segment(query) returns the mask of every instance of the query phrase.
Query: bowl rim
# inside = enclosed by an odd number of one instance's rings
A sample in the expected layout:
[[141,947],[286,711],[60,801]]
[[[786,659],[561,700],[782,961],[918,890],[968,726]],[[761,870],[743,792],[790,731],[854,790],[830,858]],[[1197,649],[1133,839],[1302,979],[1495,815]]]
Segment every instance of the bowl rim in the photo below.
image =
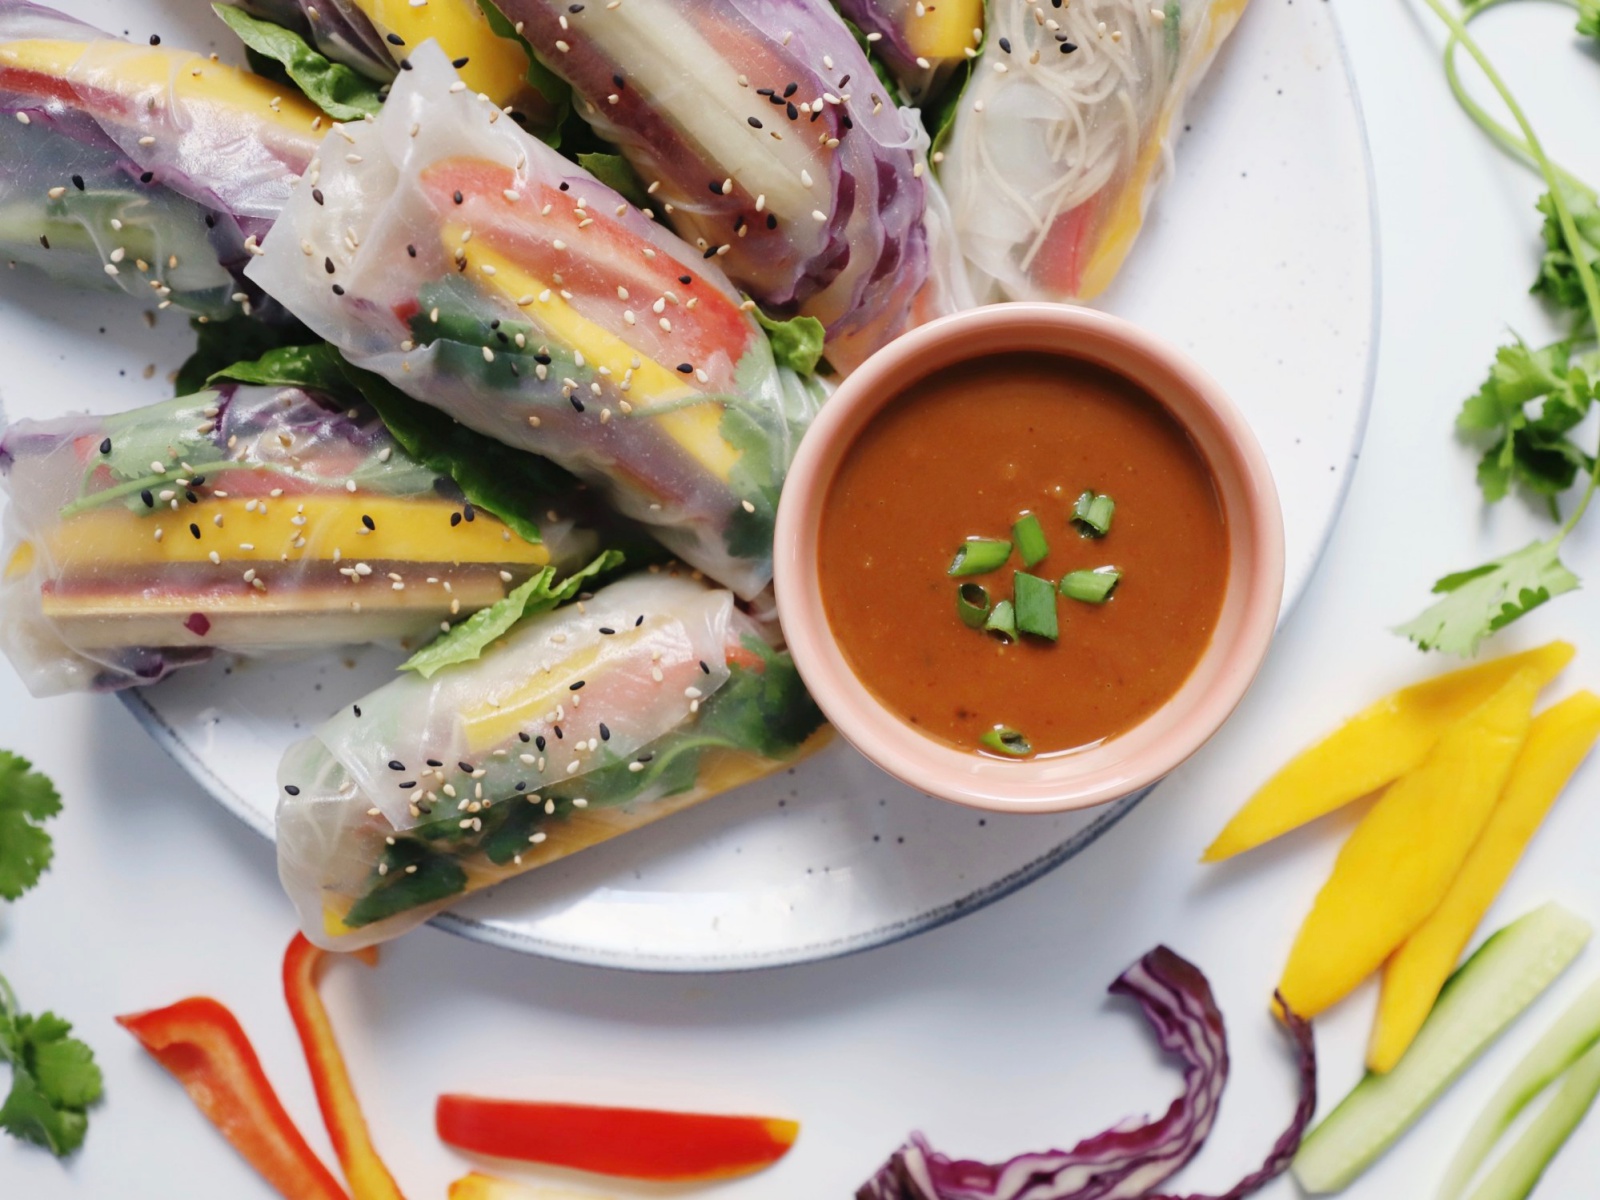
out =
[[[1121,317],[1069,305],[1011,302],[962,311],[920,326],[879,350],[842,382],[812,424],[794,457],[781,495],[775,528],[774,581],[779,616],[792,656],[810,692],[842,737],[887,773],[930,795],[986,811],[1052,813],[1103,805],[1156,782],[1194,754],[1219,729],[1244,697],[1270,646],[1281,605],[1284,573],[1284,531],[1277,491],[1266,457],[1246,419],[1216,381],[1190,357],[1151,332]],[[1001,353],[1043,351],[1102,365],[1129,379],[1158,400],[1195,441],[1217,486],[1229,534],[1229,579],[1217,628],[1195,668],[1177,693],[1132,729],[1081,751],[1012,761],[961,750],[916,730],[886,707],[857,675],[832,636],[815,569],[821,510],[841,460],[875,414],[920,379],[954,363]]]

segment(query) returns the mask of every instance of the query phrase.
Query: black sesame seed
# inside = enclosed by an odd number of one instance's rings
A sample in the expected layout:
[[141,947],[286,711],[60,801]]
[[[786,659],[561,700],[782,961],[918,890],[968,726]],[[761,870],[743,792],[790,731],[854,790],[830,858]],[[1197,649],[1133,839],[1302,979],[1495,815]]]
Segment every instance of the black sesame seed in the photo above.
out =
[[152,46],[158,46],[161,42],[160,36],[157,34],[152,34],[149,38],[149,44]]
[[653,760],[654,756],[653,752],[639,755],[637,761],[643,764],[647,764]]
[[761,121],[757,117],[751,116],[747,118],[747,124],[751,127],[758,130],[764,127]]
[[392,760],[387,764],[390,770],[401,771],[405,769],[403,764],[398,760]]
[[786,116],[792,121],[797,120],[799,115],[798,110],[792,101],[786,102]]
[[531,740],[530,735],[524,731],[519,731],[518,736],[520,741],[526,744]]
[[331,257],[325,257],[325,270],[327,274],[334,274],[336,269]]
[[86,190],[86,186],[82,175],[74,173],[71,177],[71,181],[76,189],[80,191]]
[[544,351],[541,351],[534,356],[536,363],[547,366],[551,364],[553,360],[550,354]]
[[469,762],[462,760],[458,760],[458,768],[469,775],[476,769],[474,765]]
[[535,744],[537,749],[542,752],[546,749],[547,742],[544,736],[540,735],[535,738]]
[[644,619],[644,615],[640,614],[636,619],[634,623],[635,627],[638,627],[642,625]]
[[333,294],[337,296],[342,296],[346,294],[345,290],[342,285],[335,283],[332,287]]
[[360,718],[362,714],[360,706],[358,704],[352,706],[354,715],[358,718]]
[[408,256],[412,258],[417,258],[417,250],[414,244],[408,244],[407,249]]
[[186,489],[185,494],[185,498],[191,503],[198,503],[198,495],[191,489]]
[[300,793],[300,789],[294,785],[285,785],[284,790],[289,796],[298,796]]
[[608,727],[603,721],[599,725],[599,733],[602,741],[609,741],[611,735]]
[[768,213],[766,219],[766,227],[770,230],[776,229],[778,222],[775,214]]
[[324,205],[325,202],[324,195],[320,188],[313,188],[312,193],[313,200],[319,205]]
[[1075,51],[1078,48],[1077,45],[1069,41],[1063,41],[1060,46],[1060,52],[1063,54],[1068,54]]
[[464,194],[458,189],[453,194],[453,200],[456,205],[460,205],[464,203]]
[[402,789],[414,789],[417,785],[417,781],[402,781],[398,786]]
[[141,183],[148,184],[153,181],[154,175],[153,171],[148,170],[141,173],[140,178]]
[[205,475],[196,475],[191,481],[192,485],[197,488],[205,483]]
[[154,498],[152,492],[148,489],[143,489],[140,493],[141,499],[147,507],[154,508]]
[[1011,54],[1011,44],[1008,38],[1003,36],[998,39],[998,44],[1004,53]]
[[194,539],[199,540],[201,536],[200,530],[197,524],[193,523],[190,523],[189,530]]
[[559,191],[566,192],[570,190],[570,183],[565,181],[559,184]]
[[400,46],[406,45],[404,39],[396,33],[391,32],[386,35],[386,39],[391,45]]
[[699,660],[698,665],[704,675],[710,675],[710,669],[708,664],[703,660]]
[[625,87],[625,81],[624,76],[620,73],[613,73],[612,80],[614,86],[620,90]]
[[515,785],[515,791],[522,792],[526,790],[528,784],[524,781],[518,781]]
[[709,246],[703,253],[703,259],[708,260],[715,256],[717,253],[717,247],[713,246]]
[[569,691],[576,692],[582,689],[585,686],[586,680],[578,680],[569,685]]
[[107,436],[100,444],[100,454],[109,454],[112,449],[112,440]]
[[458,526],[462,520],[462,515],[458,512],[452,512],[450,519],[450,523],[452,527]]
[[475,520],[476,511],[474,506],[470,502],[464,503],[463,514],[466,521],[471,522]]
[[791,81],[785,88],[782,94],[785,99],[792,97],[798,90],[798,83]]
[[713,180],[708,183],[708,188],[711,194],[719,196],[723,194],[721,181]]
[[605,626],[599,627],[598,632],[603,636],[610,636],[615,634],[615,629]]
[[205,218],[205,224],[208,229],[214,229],[216,225],[216,217],[212,214],[207,214]]
[[678,282],[684,285],[691,285],[693,281],[693,276],[686,274],[678,276]]
[[401,60],[400,65],[401,69],[408,71],[413,69],[413,65],[408,57]]
[[842,89],[849,83],[852,77],[851,74],[847,73],[839,80],[838,87]]
[[375,523],[369,514],[362,514],[361,519],[362,524],[368,531],[375,531]]
[[677,365],[677,371],[684,374],[691,374],[693,371],[693,367],[691,363],[684,362]]
[[767,87],[757,89],[757,94],[765,97],[772,98],[775,94],[775,89],[768,87]]
[[564,737],[563,731],[559,725],[552,726],[552,730],[558,740],[562,740]]
[[576,412],[581,413],[585,412],[585,407],[582,401],[575,395],[570,395],[569,401]]
[[458,70],[462,69],[468,64],[469,60],[468,56],[463,56],[452,61],[452,66]]
[[443,765],[441,761],[430,758],[426,760],[426,764],[431,767],[437,768]]

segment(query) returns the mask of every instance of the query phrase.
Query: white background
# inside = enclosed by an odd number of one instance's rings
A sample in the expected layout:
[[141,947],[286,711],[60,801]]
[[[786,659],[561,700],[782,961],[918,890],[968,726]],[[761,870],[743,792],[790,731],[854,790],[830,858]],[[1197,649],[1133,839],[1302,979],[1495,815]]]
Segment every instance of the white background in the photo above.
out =
[[[1537,254],[1536,183],[1491,148],[1452,104],[1437,63],[1438,27],[1423,9],[1400,0],[1337,3],[1369,122],[1383,241],[1383,331],[1375,409],[1350,501],[1319,574],[1238,716],[1206,750],[1085,855],[1031,887],[947,928],[852,959],[741,976],[666,977],[622,974],[522,958],[423,929],[388,949],[376,971],[340,964],[325,989],[378,1142],[409,1197],[438,1196],[469,1164],[440,1147],[431,1130],[432,1097],[444,1090],[783,1114],[803,1121],[800,1143],[775,1171],[712,1190],[728,1200],[842,1200],[916,1126],[949,1152],[986,1159],[1074,1141],[1132,1113],[1161,1111],[1177,1087],[1130,1008],[1103,1000],[1103,986],[1150,945],[1164,941],[1204,967],[1230,1023],[1235,1070],[1212,1141],[1180,1179],[1184,1190],[1223,1190],[1259,1162],[1292,1107],[1292,1070],[1264,1003],[1298,924],[1350,821],[1339,817],[1221,869],[1194,865],[1199,850],[1253,785],[1292,751],[1379,693],[1433,667],[1385,630],[1414,613],[1434,576],[1519,544],[1540,525],[1514,503],[1483,517],[1472,480],[1472,454],[1452,443],[1450,425],[1460,398],[1476,387],[1508,325],[1537,338],[1544,318],[1525,292]],[[319,1150],[329,1153],[277,982],[292,915],[276,884],[271,847],[205,798],[108,697],[32,702],[9,671],[0,668],[0,743],[28,754],[59,783],[67,809],[53,824],[58,862],[35,893],[0,911],[0,966],[28,1007],[59,1009],[96,1048],[108,1085],[84,1151],[65,1166],[34,1150],[0,1143],[0,1196],[125,1198],[271,1195],[111,1016],[209,992],[237,1011],[288,1106]],[[1575,48],[1566,7],[1517,4],[1480,21],[1479,31],[1558,157],[1585,178],[1600,179],[1600,64]],[[1595,949],[1349,1195],[1359,1198],[1426,1196],[1485,1096],[1565,1001],[1600,971]],[[1587,768],[1573,784],[1485,925],[1494,927],[1551,897],[1600,921],[1600,769]],[[1565,685],[1600,685],[1600,617],[1588,592],[1563,598],[1501,639],[1503,649],[1565,635],[1581,647]],[[1317,1023],[1324,1112],[1357,1078],[1374,995],[1367,989]],[[1591,1196],[1600,1173],[1600,1117],[1578,1133],[1541,1186],[1541,1197]],[[1600,579],[1600,536],[1588,529],[1569,549],[1578,572]],[[130,378],[144,366],[136,323],[124,320],[105,336],[125,344]],[[653,1195],[656,1191],[581,1184],[594,1194]],[[96,407],[89,394],[64,407]]]

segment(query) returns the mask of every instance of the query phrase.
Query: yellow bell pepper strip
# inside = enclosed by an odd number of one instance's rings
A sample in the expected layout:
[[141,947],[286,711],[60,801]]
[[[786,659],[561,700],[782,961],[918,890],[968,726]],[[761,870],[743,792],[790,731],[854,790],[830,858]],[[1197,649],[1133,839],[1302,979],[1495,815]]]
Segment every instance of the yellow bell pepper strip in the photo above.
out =
[[624,1178],[679,1182],[722,1179],[748,1174],[771,1165],[787,1153],[799,1133],[797,1122],[757,1116],[735,1116],[541,1102],[499,1100],[463,1095],[441,1095],[436,1108],[436,1129],[441,1140],[457,1149],[498,1158],[538,1163]]
[[1483,916],[1494,901],[1547,813],[1600,735],[1600,696],[1583,690],[1535,717],[1509,780],[1482,833],[1439,906],[1390,958],[1384,969],[1381,997],[1367,1057],[1368,1068],[1381,1074],[1390,1071],[1413,1040]]
[[1390,694],[1356,715],[1327,738],[1299,754],[1261,787],[1231,820],[1201,857],[1204,862],[1218,862],[1264,843],[1384,787],[1420,764],[1450,727],[1490,697],[1518,671],[1530,667],[1542,686],[1552,680],[1576,654],[1572,644],[1557,640],[1536,649],[1444,674]]
[[263,1071],[258,1056],[233,1013],[217,1001],[206,997],[191,997],[164,1008],[115,1018],[180,1082],[202,1113],[285,1200],[350,1200],[347,1193],[311,1149],[282,1104]]
[[537,1187],[475,1172],[451,1182],[447,1200],[608,1200],[593,1194]]
[[1537,668],[1522,668],[1491,697],[1448,730],[1425,761],[1390,788],[1353,831],[1297,936],[1279,987],[1287,1004],[1305,1017],[1315,1017],[1349,993],[1379,966],[1438,907],[1488,820],[1526,738],[1541,679]]
[[[329,1019],[317,989],[318,967],[330,956],[297,933],[287,949],[283,964],[283,983],[287,1004],[302,1044],[323,1118],[354,1200],[403,1200],[403,1195],[375,1149]],[[370,966],[376,964],[376,949],[368,949],[357,956]]]

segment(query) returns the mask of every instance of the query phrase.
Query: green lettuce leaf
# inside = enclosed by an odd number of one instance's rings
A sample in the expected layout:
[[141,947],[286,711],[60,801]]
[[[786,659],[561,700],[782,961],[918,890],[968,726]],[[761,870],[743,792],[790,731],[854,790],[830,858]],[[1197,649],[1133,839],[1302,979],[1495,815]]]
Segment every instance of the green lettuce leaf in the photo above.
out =
[[1484,638],[1513,622],[1554,597],[1579,587],[1579,578],[1560,561],[1559,553],[1564,533],[1548,540],[1534,542],[1523,549],[1468,570],[1445,576],[1434,585],[1432,592],[1443,597],[1416,618],[1396,630],[1425,651],[1436,649],[1464,657],[1471,655]]
[[546,567],[489,608],[480,610],[414,654],[398,669],[415,671],[426,679],[445,667],[476,660],[489,646],[508,633],[525,617],[549,611],[577,596],[587,582],[596,576],[616,569],[624,559],[620,552],[608,550],[587,565],[557,584],[555,567]]
[[40,876],[49,866],[53,856],[52,840],[42,827],[44,822],[59,813],[62,803],[50,779],[32,769],[29,760],[6,751],[0,751],[0,897],[13,901],[37,883]]
[[803,375],[815,374],[823,353],[826,329],[816,317],[801,316],[782,321],[769,318],[757,307],[753,312],[758,322],[767,333],[775,361],[779,367],[785,367]]
[[615,191],[631,204],[641,209],[651,208],[651,204],[644,185],[625,158],[616,153],[595,151],[576,154],[578,164],[601,182]]
[[267,21],[256,18],[233,6],[213,3],[213,10],[241,40],[250,51],[281,66],[287,76],[306,96],[329,116],[340,121],[360,120],[367,115],[377,113],[382,106],[382,86],[343,64],[333,62],[312,48],[299,34]]
[[187,396],[203,390],[211,379],[233,364],[257,359],[272,350],[289,345],[305,345],[319,341],[310,330],[296,322],[285,324],[270,324],[240,316],[224,321],[206,321],[196,318],[190,322],[197,335],[196,348],[180,368],[174,380],[174,396]]
[[88,1127],[87,1108],[99,1099],[104,1088],[101,1073],[87,1044],[69,1036],[72,1025],[48,1012],[37,1018],[21,1013],[10,985],[0,976],[0,1059],[11,1065],[11,1089],[0,1109],[0,1127],[13,1137],[40,1145],[62,1158],[81,1147]]

